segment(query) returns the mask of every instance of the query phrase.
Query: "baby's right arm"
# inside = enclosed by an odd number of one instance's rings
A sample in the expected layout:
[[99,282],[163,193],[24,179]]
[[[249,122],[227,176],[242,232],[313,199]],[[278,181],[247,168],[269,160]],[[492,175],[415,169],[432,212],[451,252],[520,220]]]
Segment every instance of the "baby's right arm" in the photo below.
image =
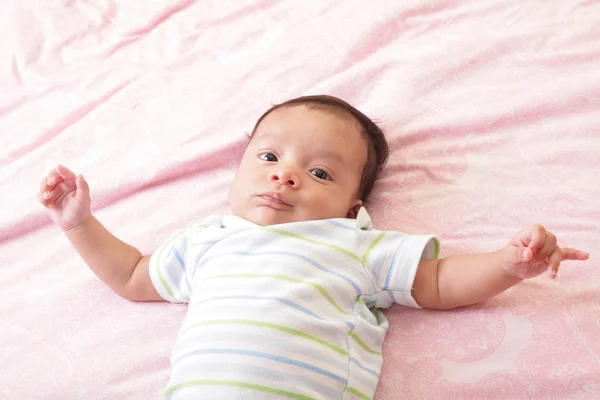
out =
[[90,206],[91,202],[88,185],[82,175],[76,176],[72,171],[59,164],[48,176],[42,179],[38,196],[40,203],[46,207],[51,218],[63,231],[76,250],[94,273],[108,286],[119,295],[129,300],[136,301],[160,301],[164,300],[158,293],[151,281],[149,273],[149,255],[142,255],[140,251],[115,237],[91,214]]

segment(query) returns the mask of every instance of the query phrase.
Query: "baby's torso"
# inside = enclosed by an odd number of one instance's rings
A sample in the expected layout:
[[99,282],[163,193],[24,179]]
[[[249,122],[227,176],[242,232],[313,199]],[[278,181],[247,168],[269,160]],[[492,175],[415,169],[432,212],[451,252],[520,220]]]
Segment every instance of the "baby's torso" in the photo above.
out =
[[289,397],[324,399],[372,398],[382,363],[381,348],[387,327],[386,319],[374,309],[374,286],[362,262],[365,249],[356,247],[352,226],[339,223],[324,222],[305,229],[276,228],[246,229],[243,225],[237,230],[214,223],[205,228],[188,246],[206,246],[188,266],[187,283],[191,290],[188,312],[180,330],[180,335],[171,355],[172,377],[166,392],[166,398],[257,399]]

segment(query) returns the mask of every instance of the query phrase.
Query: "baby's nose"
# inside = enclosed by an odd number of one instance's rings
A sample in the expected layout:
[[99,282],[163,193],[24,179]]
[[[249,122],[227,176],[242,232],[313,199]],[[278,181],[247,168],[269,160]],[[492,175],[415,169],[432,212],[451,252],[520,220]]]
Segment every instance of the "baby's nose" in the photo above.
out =
[[276,181],[283,185],[287,185],[293,188],[299,188],[299,179],[297,175],[290,169],[279,169],[279,170],[272,172],[269,177],[269,181]]

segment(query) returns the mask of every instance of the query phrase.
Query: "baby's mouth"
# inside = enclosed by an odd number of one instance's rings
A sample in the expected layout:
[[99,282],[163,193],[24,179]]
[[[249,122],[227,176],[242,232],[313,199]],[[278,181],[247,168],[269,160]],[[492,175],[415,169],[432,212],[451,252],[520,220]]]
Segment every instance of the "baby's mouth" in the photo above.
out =
[[267,193],[265,193],[259,196],[261,198],[266,201],[269,205],[273,206],[276,208],[285,208],[292,207],[292,205],[288,203],[282,195],[277,193],[271,192]]

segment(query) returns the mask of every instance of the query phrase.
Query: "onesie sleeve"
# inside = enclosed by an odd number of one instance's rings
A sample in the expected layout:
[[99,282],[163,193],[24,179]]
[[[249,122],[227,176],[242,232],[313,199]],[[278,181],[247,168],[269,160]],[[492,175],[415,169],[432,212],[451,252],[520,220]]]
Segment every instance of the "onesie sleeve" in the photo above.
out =
[[433,235],[411,235],[400,232],[388,231],[378,231],[372,229],[365,233],[369,238],[370,247],[366,258],[364,267],[371,276],[375,290],[376,307],[386,308],[395,303],[416,308],[421,308],[412,296],[411,291],[418,266],[421,259],[426,258],[438,258],[439,252],[439,240]]
[[169,237],[165,242],[161,244],[151,256],[149,263],[149,269],[150,277],[154,286],[161,297],[170,302],[177,303],[185,303],[189,302],[192,289],[191,285],[194,266],[193,239],[196,234],[196,227],[192,227],[187,229],[179,231]]

